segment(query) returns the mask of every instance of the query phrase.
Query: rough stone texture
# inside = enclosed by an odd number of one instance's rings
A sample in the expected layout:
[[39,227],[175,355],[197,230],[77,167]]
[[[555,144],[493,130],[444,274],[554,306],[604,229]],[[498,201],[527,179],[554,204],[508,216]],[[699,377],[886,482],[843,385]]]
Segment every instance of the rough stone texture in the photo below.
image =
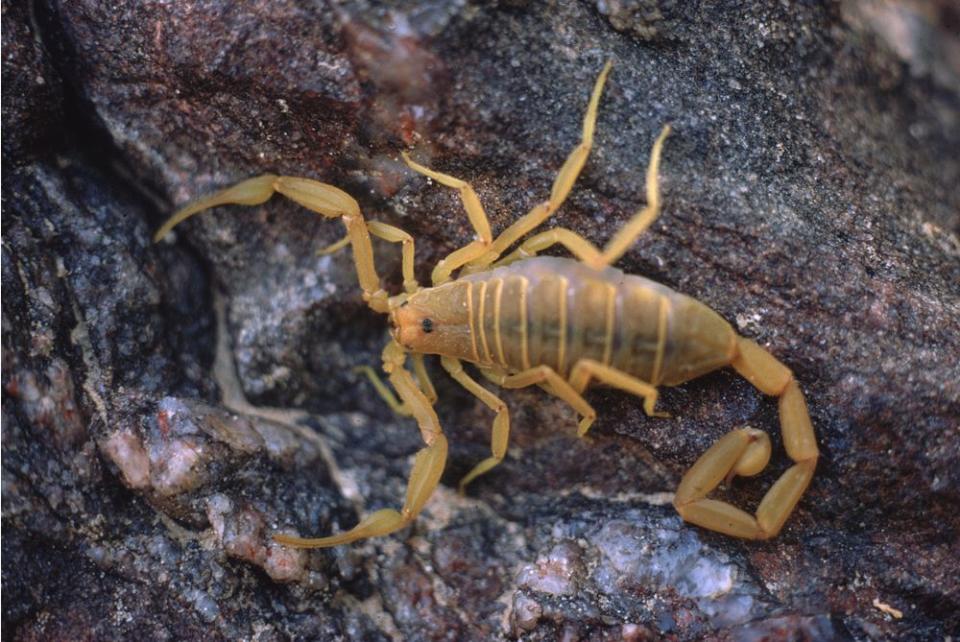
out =
[[[960,630],[960,241],[960,15],[951,2],[847,0],[827,6],[643,1],[454,3],[114,2],[3,3],[3,634],[15,639],[584,639],[941,639]],[[674,125],[662,168],[665,213],[619,264],[706,301],[792,368],[806,391],[824,455],[814,483],[779,539],[762,544],[734,540],[681,524],[668,502],[680,474],[722,433],[747,421],[776,433],[776,406],[728,371],[664,392],[661,405],[673,419],[647,419],[636,399],[600,389],[588,397],[601,414],[589,440],[575,440],[571,410],[535,389],[504,394],[513,411],[512,448],[506,461],[459,498],[454,483],[488,448],[490,413],[438,373],[439,412],[453,445],[445,481],[415,526],[396,536],[322,552],[293,552],[271,544],[271,532],[326,533],[352,526],[361,511],[399,503],[418,436],[411,422],[395,418],[351,368],[377,364],[387,325],[361,302],[348,253],[316,257],[343,229],[278,200],[257,208],[217,210],[191,221],[165,243],[150,245],[150,232],[180,203],[245,176],[269,171],[322,178],[354,193],[368,215],[414,233],[422,281],[434,262],[472,237],[456,195],[406,171],[397,152],[410,146],[419,160],[473,182],[497,231],[545,197],[559,164],[576,142],[589,88],[605,60],[616,63],[601,106],[596,148],[569,202],[553,220],[602,244],[643,200],[643,175],[651,142],[665,121]],[[737,504],[752,506],[787,462],[779,451],[770,471],[726,491]],[[378,260],[393,289],[400,283],[396,251],[378,246]],[[226,303],[226,333],[217,335],[216,298]]]

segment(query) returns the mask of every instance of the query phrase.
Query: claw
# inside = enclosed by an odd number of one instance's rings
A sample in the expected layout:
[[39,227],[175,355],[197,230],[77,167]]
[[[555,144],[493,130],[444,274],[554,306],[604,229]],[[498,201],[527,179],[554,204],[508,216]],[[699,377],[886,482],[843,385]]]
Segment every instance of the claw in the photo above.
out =
[[417,516],[437,486],[445,464],[447,453],[447,442],[443,435],[438,435],[432,444],[421,450],[417,454],[408,486],[406,500],[401,510],[389,509],[382,509],[370,514],[349,531],[321,538],[303,538],[279,534],[273,536],[274,541],[287,546],[298,548],[326,548],[354,542],[363,539],[391,534],[410,524]]

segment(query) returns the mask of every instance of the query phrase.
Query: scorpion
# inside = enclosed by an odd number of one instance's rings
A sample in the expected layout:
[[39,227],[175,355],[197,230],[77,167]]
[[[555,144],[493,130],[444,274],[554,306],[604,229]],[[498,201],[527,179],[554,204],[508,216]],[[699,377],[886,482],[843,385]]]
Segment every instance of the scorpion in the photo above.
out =
[[[729,365],[761,392],[778,398],[783,446],[793,463],[768,490],[753,515],[727,502],[706,497],[724,480],[759,474],[771,457],[771,441],[765,432],[748,427],[734,429],[714,443],[683,476],[672,501],[682,520],[745,540],[776,537],[812,480],[819,453],[804,396],[790,369],[753,340],[739,336],[728,322],[704,304],[656,282],[611,267],[657,218],[660,210],[659,169],[662,147],[672,128],[666,124],[652,146],[646,177],[646,204],[601,249],[570,229],[557,227],[532,235],[509,254],[505,252],[548,219],[566,200],[591,151],[600,98],[612,64],[608,61],[595,82],[583,123],[581,140],[562,164],[549,196],[495,237],[479,198],[470,183],[416,163],[405,151],[400,154],[410,169],[456,191],[477,237],[438,262],[431,273],[432,287],[420,287],[414,275],[414,238],[386,222],[366,221],[356,200],[339,188],[312,179],[268,174],[255,177],[195,201],[174,214],[154,235],[157,242],[182,221],[204,210],[221,205],[260,205],[277,193],[322,216],[343,221],[347,235],[324,252],[350,246],[364,300],[373,311],[389,315],[392,336],[382,352],[382,367],[395,394],[370,367],[362,368],[379,394],[396,413],[416,419],[424,446],[415,456],[402,508],[375,510],[347,532],[311,539],[277,534],[273,540],[292,547],[329,547],[396,532],[416,519],[438,484],[447,459],[448,443],[433,407],[438,398],[424,365],[424,355],[439,355],[443,370],[493,412],[491,453],[460,481],[459,490],[503,461],[511,424],[507,405],[463,368],[472,363],[483,377],[506,389],[536,385],[570,405],[580,416],[577,433],[584,437],[597,415],[583,395],[590,384],[599,383],[642,397],[647,416],[670,416],[655,409],[659,386],[674,386]],[[401,245],[403,292],[392,296],[383,289],[375,266],[371,236]],[[564,247],[576,259],[537,255],[555,244]]]

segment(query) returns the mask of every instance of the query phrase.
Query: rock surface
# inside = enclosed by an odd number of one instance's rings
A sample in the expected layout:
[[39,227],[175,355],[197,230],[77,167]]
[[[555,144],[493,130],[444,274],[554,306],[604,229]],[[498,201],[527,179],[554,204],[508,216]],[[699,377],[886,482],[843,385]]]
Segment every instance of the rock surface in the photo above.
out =
[[[592,3],[464,2],[360,3],[230,2],[135,4],[43,1],[3,4],[3,632],[13,639],[517,639],[941,639],[960,631],[960,191],[960,16],[950,2],[845,0],[825,7],[606,0]],[[355,194],[368,217],[397,225],[414,234],[421,282],[435,261],[472,238],[456,194],[409,172],[398,152],[473,182],[497,231],[542,199],[578,134],[590,87],[607,59],[615,64],[602,104],[595,149],[569,201],[553,220],[601,245],[644,200],[643,177],[651,143],[664,122],[674,124],[662,165],[664,213],[619,265],[703,300],[791,367],[806,391],[823,454],[815,482],[778,539],[760,544],[738,541],[682,524],[668,502],[681,473],[721,434],[748,421],[777,435],[775,405],[727,370],[663,392],[661,405],[673,419],[647,419],[636,399],[605,389],[589,393],[600,416],[588,441],[575,439],[572,411],[537,389],[504,393],[514,419],[507,461],[458,498],[455,481],[488,452],[490,413],[434,369],[452,456],[443,483],[421,518],[402,534],[326,551],[289,551],[270,542],[272,532],[323,534],[351,526],[362,512],[399,503],[419,437],[411,422],[395,418],[353,368],[378,364],[387,324],[361,301],[349,254],[315,255],[343,229],[277,199],[259,207],[219,209],[190,222],[154,246],[149,235],[177,205],[241,178],[266,171],[319,178]],[[787,462],[779,449],[770,470],[725,491],[738,505],[753,506]],[[392,289],[399,289],[399,256],[378,244],[378,262]]]

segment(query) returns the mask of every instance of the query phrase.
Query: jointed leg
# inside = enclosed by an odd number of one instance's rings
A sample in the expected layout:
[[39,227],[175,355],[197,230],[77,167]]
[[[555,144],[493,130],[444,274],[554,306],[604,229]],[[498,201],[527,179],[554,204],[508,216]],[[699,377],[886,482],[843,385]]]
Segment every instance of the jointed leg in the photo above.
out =
[[424,394],[427,399],[432,405],[436,403],[438,396],[427,371],[425,366],[423,354],[411,354],[410,357],[413,363],[414,369],[420,389]]
[[389,379],[405,405],[416,419],[426,446],[417,453],[408,484],[405,502],[400,510],[384,509],[372,513],[349,531],[328,537],[309,539],[275,534],[274,540],[285,545],[301,548],[329,547],[348,543],[362,539],[390,534],[410,524],[419,513],[437,486],[445,464],[447,453],[447,442],[441,430],[437,416],[430,402],[420,390],[410,374],[402,366],[402,350],[398,345],[391,355],[389,345],[384,357],[394,357],[396,361],[385,363],[385,367],[390,369]]
[[582,141],[569,155],[554,181],[549,200],[536,206],[509,227],[496,239],[491,242],[489,223],[475,194],[469,184],[449,176],[436,173],[414,163],[404,156],[412,168],[446,185],[460,189],[464,204],[481,240],[473,242],[451,254],[438,264],[433,276],[434,283],[438,284],[450,279],[451,272],[466,264],[469,271],[481,270],[495,261],[515,242],[540,225],[560,207],[566,199],[585,163],[592,146],[599,101],[611,64],[607,63],[597,79],[584,119]]
[[317,250],[317,256],[323,256],[333,254],[344,248],[350,244],[350,236],[344,236],[343,238],[329,245]]
[[505,403],[498,397],[481,386],[464,371],[460,361],[452,358],[443,357],[441,361],[443,366],[454,379],[496,413],[492,429],[491,456],[478,464],[459,482],[459,491],[463,495],[466,486],[477,477],[487,472],[500,463],[507,452],[509,433],[509,412]]
[[647,205],[620,229],[607,244],[601,256],[593,262],[588,262],[592,267],[599,268],[612,264],[620,258],[634,241],[655,221],[659,214],[660,209],[659,198],[659,167],[663,143],[671,130],[670,126],[666,125],[656,140],[652,149],[646,177]]
[[[644,410],[648,416],[669,417],[668,413],[659,412],[654,410],[658,394],[656,387],[621,371],[590,359],[581,359],[574,365],[570,375],[570,385],[577,391],[581,393],[586,389],[590,382],[594,378],[605,384],[622,389],[633,394],[644,398]],[[585,434],[585,429],[581,434]]]
[[612,66],[609,61],[604,67],[596,81],[583,122],[582,140],[578,146],[571,152],[561,168],[554,182],[549,200],[537,205],[498,236],[483,254],[472,259],[468,267],[468,271],[481,271],[498,259],[507,249],[521,238],[536,228],[561,207],[584,166],[592,147],[599,102],[606,79]]
[[[670,132],[670,126],[666,125],[653,145],[646,178],[647,196],[647,206],[639,212],[618,231],[601,253],[593,244],[569,229],[557,228],[543,232],[528,239],[516,250],[497,264],[505,265],[517,260],[533,256],[559,242],[584,263],[598,269],[614,263],[645,230],[655,221],[659,214],[659,185],[658,174],[663,143]],[[493,244],[495,249],[500,238]]]
[[406,152],[402,152],[402,157],[409,167],[415,171],[435,180],[441,184],[458,190],[469,219],[477,234],[479,239],[452,253],[438,263],[433,272],[432,281],[435,286],[450,280],[452,272],[485,251],[492,241],[492,234],[488,218],[476,193],[470,184],[462,180],[449,175],[432,170],[413,161]]
[[565,401],[577,412],[582,416],[578,426],[578,435],[584,435],[596,418],[596,412],[574,388],[550,367],[546,366],[537,366],[516,374],[496,376],[493,380],[503,388],[521,388],[533,385],[540,385],[559,398]]
[[558,208],[566,199],[581,171],[587,159],[592,146],[599,102],[606,79],[612,67],[612,62],[608,61],[595,82],[594,88],[584,117],[581,143],[571,152],[559,172],[552,187],[550,201],[554,210]]
[[419,287],[414,274],[414,241],[411,235],[397,227],[376,221],[369,221],[367,226],[371,234],[388,242],[401,243],[403,284],[405,291],[409,293],[417,291]]
[[[394,412],[402,416],[411,416],[412,412],[406,404],[400,402],[374,369],[369,366],[358,366],[354,371],[365,375],[380,396]],[[435,404],[437,400],[437,394],[426,370],[424,362],[424,355],[420,354],[410,354],[413,364],[420,390],[431,405]],[[385,351],[391,350],[392,342]]]
[[364,374],[375,389],[378,394],[396,414],[407,417],[412,416],[410,409],[398,399],[373,368],[367,365],[354,367],[354,372]]
[[513,252],[496,263],[497,267],[505,265],[534,256],[538,253],[558,243],[562,245],[578,259],[589,264],[597,261],[600,257],[600,251],[592,244],[581,236],[566,228],[554,228],[535,235],[525,241]]
[[[413,237],[399,228],[379,221],[367,221],[367,227],[374,236],[385,241],[401,244],[403,279],[403,289],[407,292],[416,292],[420,287],[413,272],[414,262]],[[338,241],[318,250],[317,254],[321,256],[338,252],[350,244],[350,237],[346,236]]]
[[164,223],[154,236],[154,240],[158,241],[174,227],[191,216],[212,207],[230,204],[257,205],[266,201],[275,193],[279,193],[307,208],[328,218],[342,218],[353,249],[354,261],[364,298],[375,311],[388,312],[387,294],[380,286],[380,281],[375,268],[369,231],[356,201],[345,192],[333,186],[310,179],[267,174],[249,179],[211,195],[201,198],[180,210]]
[[493,239],[488,219],[476,193],[470,184],[447,174],[441,173],[430,169],[413,161],[405,151],[400,154],[408,166],[415,171],[424,175],[436,181],[445,186],[457,189],[460,193],[461,199],[470,221],[481,240],[488,243]]
[[701,457],[685,475],[676,492],[674,504],[683,519],[712,530],[749,539],[767,539],[777,535],[811,481],[819,455],[816,440],[803,395],[790,370],[753,341],[739,338],[739,354],[731,365],[763,393],[779,397],[779,412],[784,445],[788,455],[795,463],[777,481],[766,494],[757,509],[755,517],[725,502],[705,498],[726,477],[756,474],[765,467],[770,453],[769,440],[763,432],[746,429],[735,430],[723,437]]
[[[497,386],[507,376],[506,372],[495,367],[488,368],[482,368],[478,371],[489,381]],[[536,385],[552,396],[559,396],[550,386],[547,382],[542,382]]]
[[[419,289],[414,274],[414,239],[410,234],[397,227],[377,221],[367,221],[367,227],[372,235],[386,241],[402,244],[402,271],[404,279],[404,288],[406,292],[411,293]],[[317,251],[317,255],[328,255],[337,252],[351,243],[349,235]]]

